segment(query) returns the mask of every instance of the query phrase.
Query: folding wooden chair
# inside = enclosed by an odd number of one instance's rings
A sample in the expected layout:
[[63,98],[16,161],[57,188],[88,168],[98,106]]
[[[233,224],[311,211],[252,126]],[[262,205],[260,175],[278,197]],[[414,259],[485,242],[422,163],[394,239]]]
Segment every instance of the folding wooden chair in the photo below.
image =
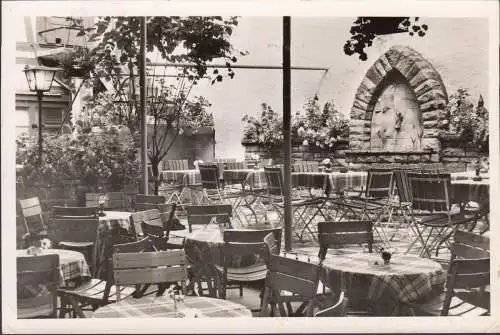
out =
[[[313,238],[316,238],[316,234],[310,227],[313,223],[315,217],[320,211],[321,206],[325,200],[320,198],[308,199],[296,198],[292,200],[292,211],[294,228],[294,232],[299,239],[303,241],[303,234],[306,230]],[[267,194],[265,199],[270,206],[278,215],[281,223],[284,219],[284,199],[283,184],[284,186],[282,169],[279,167],[264,167],[265,174],[267,185]]]
[[125,309],[128,304],[136,303],[126,299],[121,301],[121,294],[120,287],[124,285],[159,284],[170,282],[181,282],[181,286],[182,292],[185,292],[185,285],[188,278],[187,273],[185,254],[184,250],[172,250],[168,251],[144,252],[137,253],[133,252],[118,252],[113,255],[113,269],[114,281],[116,285],[116,304]]
[[457,230],[454,236],[454,240],[444,293],[432,299],[419,304],[414,304],[409,307],[413,315],[436,316],[478,316],[490,314],[490,293],[486,290],[490,284],[490,263],[489,240],[488,238],[468,232]]
[[52,217],[55,218],[96,218],[98,215],[98,207],[74,207],[52,206]]
[[38,318],[57,318],[57,289],[59,285],[59,255],[51,254],[53,255],[45,255],[22,257],[17,257],[17,319]]
[[466,217],[458,212],[453,214],[449,199],[449,194],[450,174],[418,173],[408,173],[408,181],[412,192],[411,221],[411,226],[416,236],[409,246],[407,252],[411,251],[417,242],[421,245],[420,254],[422,256],[431,257],[433,252],[437,255],[443,243],[447,248],[451,248],[450,237],[458,225],[465,225],[471,222],[474,218]]
[[[269,234],[273,235],[276,241],[281,241],[282,228],[272,228],[268,229],[251,230],[247,229],[243,230],[235,230],[233,229],[225,230],[223,234],[224,244],[222,255],[222,267],[218,266],[217,268],[222,274],[222,290],[223,288],[222,298],[226,298],[226,291],[228,288],[239,288],[240,296],[243,296],[243,288],[242,283],[247,282],[252,282],[265,279],[267,271],[267,267],[265,260],[267,253],[267,247],[264,242],[264,238]],[[252,265],[235,267],[235,261],[245,258],[253,258],[258,261]],[[235,287],[231,284],[239,284]],[[279,244],[277,252],[279,253]]]
[[187,216],[188,226],[189,232],[192,232],[192,225],[207,225],[215,220],[215,222],[219,224],[223,224],[228,227],[231,227],[232,206],[229,204],[216,204],[214,205],[191,205],[186,207],[187,211]]
[[75,288],[69,289],[67,288],[58,290],[58,294],[61,299],[61,304],[60,317],[64,317],[68,313],[72,312],[74,317],[85,318],[84,310],[89,308],[93,311],[100,307],[116,301],[118,290],[121,298],[132,295],[139,295],[143,292],[139,286],[133,287],[128,286],[114,287],[113,266],[111,259],[113,254],[117,252],[132,252],[136,253],[143,252],[149,252],[153,250],[151,238],[147,237],[139,241],[114,245],[111,250],[111,254],[107,256],[109,264],[108,273],[108,280],[104,280],[93,278],[89,281]]
[[223,202],[223,190],[222,186],[220,182],[220,178],[221,174],[220,169],[217,163],[202,163],[204,164],[199,164],[199,168],[201,179],[202,194],[199,200],[198,199],[199,203],[219,203]]
[[[269,253],[268,273],[266,278],[265,289],[260,312],[260,316],[275,316],[277,311],[282,316],[302,316],[301,310],[305,308],[304,316],[313,316],[313,312],[317,302],[317,293],[321,268],[318,264],[303,262],[302,261],[283,257]],[[301,305],[295,312],[291,303],[301,303]],[[268,307],[271,306],[270,313]],[[276,304],[278,307],[278,311],[276,309]],[[285,309],[286,304],[287,312]]]
[[47,237],[47,226],[45,222],[40,203],[38,197],[34,197],[26,199],[20,199],[19,204],[25,228],[25,235],[23,236],[23,240],[30,235],[43,237]]
[[96,239],[99,220],[97,217],[90,217],[84,218],[80,217],[61,217],[52,219],[49,228],[49,236],[53,241],[55,245],[63,249],[73,250],[83,253],[88,264],[92,264],[94,243]]

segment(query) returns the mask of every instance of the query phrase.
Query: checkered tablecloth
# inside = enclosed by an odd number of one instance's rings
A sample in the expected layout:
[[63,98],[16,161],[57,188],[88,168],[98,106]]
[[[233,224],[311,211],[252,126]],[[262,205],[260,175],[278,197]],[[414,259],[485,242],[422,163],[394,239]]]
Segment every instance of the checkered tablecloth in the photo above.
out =
[[117,226],[128,231],[129,229],[130,231],[130,218],[131,212],[117,211],[104,211],[105,215],[106,216],[99,217],[99,220],[100,224],[106,224],[109,230]]
[[177,184],[185,182],[189,185],[195,185],[201,183],[201,176],[199,170],[195,169],[190,169],[188,170],[166,170],[162,171],[162,177],[164,182],[169,183],[173,183]]
[[[412,255],[397,254],[393,255],[389,265],[385,266],[379,253],[347,253],[340,255],[336,255],[329,252],[323,263],[322,280],[335,291],[340,289],[339,285],[342,280],[347,287],[348,294],[354,294],[359,297],[366,297],[377,315],[398,315],[401,311],[400,307],[406,303],[412,303],[431,294],[436,287],[442,287],[446,279],[446,274],[439,263],[426,258],[422,258]],[[319,264],[318,247],[314,248],[300,248],[287,253],[286,257],[296,258],[303,261]]]
[[[462,172],[455,172],[450,174],[451,179],[452,181],[465,180],[472,180],[472,179],[475,175],[475,171],[466,171]],[[485,172],[481,172],[480,175],[480,176],[485,179],[489,179],[489,173]]]
[[174,305],[169,296],[147,296],[139,299],[129,298],[101,307],[94,312],[93,317],[98,318],[154,318],[158,317],[171,318],[184,318],[229,317],[252,317],[251,311],[246,307],[242,305],[228,300],[205,297],[185,296],[184,302],[178,303],[177,312],[174,309]]
[[250,187],[263,187],[266,183],[265,178],[265,174],[263,169],[228,169],[223,171],[223,178],[225,185],[229,184],[242,183],[244,180]]
[[337,172],[295,172],[291,174],[292,182],[292,186],[296,187],[317,188],[321,188],[328,194],[334,192],[341,192],[344,190],[360,189],[365,186],[367,178],[367,172],[361,171],[350,171],[345,173]]
[[452,180],[449,188],[450,192],[450,199],[452,203],[466,203],[472,201],[480,203],[483,203],[489,200],[489,179],[484,179],[480,181],[475,181],[470,179],[468,180]]
[[[70,286],[72,281],[75,281],[83,279],[87,279],[91,277],[91,274],[87,263],[83,254],[82,253],[70,250],[58,249],[45,249],[42,251],[42,255],[55,254],[59,255],[59,260],[60,264],[59,268],[60,280],[60,287]],[[26,249],[17,249],[17,257],[26,257],[27,253]]]
[[[432,260],[412,255],[394,254],[389,265],[383,265],[383,261],[378,253],[358,253],[327,257],[323,265],[330,282],[343,278],[346,283],[357,279],[357,283],[366,283],[368,291],[366,296],[371,303],[376,314],[385,315],[395,315],[399,313],[401,304],[414,302],[431,294],[433,288],[444,284],[446,276],[440,264]],[[357,290],[362,288],[350,286]]]

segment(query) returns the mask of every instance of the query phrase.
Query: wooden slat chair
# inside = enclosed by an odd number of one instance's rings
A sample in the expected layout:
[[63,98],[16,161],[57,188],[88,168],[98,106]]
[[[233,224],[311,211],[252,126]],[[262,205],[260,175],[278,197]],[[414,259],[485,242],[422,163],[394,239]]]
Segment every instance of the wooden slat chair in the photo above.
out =
[[221,170],[224,163],[201,163],[198,167],[200,172],[202,192],[198,203],[219,203],[223,202],[224,196],[220,178],[222,173]]
[[52,206],[52,217],[55,218],[65,218],[63,217],[69,218],[73,217],[82,218],[96,218],[98,215],[98,211],[97,207],[70,207],[56,206]]
[[38,318],[57,318],[57,289],[59,285],[59,255],[46,255],[22,257],[17,257],[17,319]]
[[188,226],[189,232],[192,232],[192,225],[207,225],[212,222],[215,217],[215,222],[219,224],[223,224],[229,227],[231,226],[232,206],[229,204],[217,204],[213,205],[191,205],[186,207],[187,211],[187,216]]
[[411,190],[411,224],[410,226],[417,236],[410,244],[407,251],[410,251],[418,242],[421,246],[420,253],[421,256],[430,257],[434,251],[437,256],[442,245],[447,248],[451,248],[451,244],[450,237],[458,226],[463,225],[467,225],[473,221],[475,217],[467,217],[458,212],[453,212],[450,203],[449,196],[450,174],[418,173],[408,172],[408,180]]
[[156,208],[161,211],[162,211],[162,209],[161,205],[165,204],[166,200],[164,196],[156,195],[151,195],[137,194],[135,198],[134,209],[136,211],[140,211],[147,210],[152,208]]
[[59,248],[77,251],[83,253],[88,264],[92,264],[93,245],[96,239],[99,221],[98,217],[85,218],[71,217],[73,218],[63,217],[58,218],[54,218],[49,227],[49,236]]
[[184,250],[171,250],[169,251],[146,252],[136,253],[115,253],[113,256],[113,269],[114,279],[116,286],[116,301],[122,308],[126,308],[127,303],[133,304],[137,302],[126,300],[121,300],[121,295],[120,286],[125,285],[150,284],[156,284],[168,282],[181,282],[181,286],[182,292],[185,292],[185,284],[188,278],[187,274],[186,259]]
[[137,183],[132,183],[134,184],[130,184],[124,185],[123,190],[124,195],[125,193],[125,205],[128,210],[131,211],[133,210],[133,205],[135,202],[136,195],[139,194],[139,187]]
[[21,212],[25,227],[25,235],[23,239],[29,235],[36,235],[42,237],[47,237],[47,226],[44,221],[44,217],[42,213],[42,209],[38,197],[33,197],[26,199],[20,199],[19,204]]
[[[373,223],[370,221],[340,221],[334,222],[332,221],[318,222],[318,238],[320,247],[318,257],[324,261],[329,248],[333,247],[337,248],[355,244],[359,245],[366,244],[368,253],[372,253],[373,249]],[[348,253],[358,252],[360,251],[345,249],[336,249],[336,253]]]
[[[294,232],[299,239],[303,241],[303,235],[305,231],[312,235],[316,239],[316,235],[311,227],[315,217],[320,211],[320,209],[325,200],[320,198],[311,199],[311,198],[304,199],[300,198],[296,198],[291,201],[294,226]],[[284,189],[283,172],[281,167],[264,167],[266,181],[267,183],[267,194],[266,199],[272,210],[277,212],[281,222],[284,220]]]
[[[305,306],[305,316],[313,316],[313,312],[317,301],[317,293],[321,268],[318,264],[303,262],[299,260],[278,256],[269,252],[268,273],[266,278],[264,295],[262,300],[260,316],[275,316],[277,304],[280,316],[300,316],[302,307]],[[300,302],[301,306],[295,311],[293,311],[292,302]],[[285,304],[289,310],[285,312]],[[269,304],[271,309],[269,314]]]
[[338,300],[335,304],[331,306],[318,311],[314,313],[314,317],[342,317],[347,316],[347,307],[349,303],[349,300],[344,293],[345,292],[341,292],[339,296]]
[[105,194],[101,193],[85,193],[85,206],[88,207],[99,207],[99,197]]
[[124,192],[107,192],[105,195],[106,199],[105,206],[104,204],[105,209],[119,211],[123,211],[127,209],[126,204],[126,197]]
[[[269,234],[273,235],[276,241],[281,241],[282,228],[270,228],[268,229],[251,230],[247,229],[243,230],[230,229],[223,232],[224,245],[222,255],[222,266],[217,266],[217,268],[222,275],[222,298],[226,299],[226,290],[229,288],[239,288],[240,297],[243,296],[243,282],[253,282],[262,280],[266,278],[267,266],[265,261],[267,254],[267,247],[264,242],[264,238]],[[249,258],[259,256],[256,263],[248,266],[234,267],[235,261],[244,257]],[[281,245],[278,245],[278,254]]]
[[414,315],[431,316],[478,316],[490,314],[490,295],[487,290],[490,284],[490,264],[489,239],[483,236],[464,231],[457,230],[454,236],[454,240],[445,287],[445,291],[438,296],[428,301],[418,304],[412,304],[410,310]]
[[362,220],[366,219],[374,222],[374,230],[383,245],[389,245],[389,238],[387,234],[382,221],[388,222],[392,221],[389,203],[394,192],[394,174],[392,169],[372,169],[368,169],[367,183],[364,192],[360,195],[345,196],[341,200],[336,199],[332,202],[344,213],[339,220]]
[[[372,254],[373,248],[373,223],[370,221],[327,221],[318,223],[318,232],[319,248],[318,257],[324,261],[329,249],[334,247],[335,254],[355,253],[359,250],[344,248],[350,245],[366,245],[366,251]],[[368,315],[371,313],[365,308],[368,304],[363,297],[356,297],[356,290],[351,290],[351,286],[358,287],[355,285],[362,285],[355,282],[343,283],[339,277],[337,283],[329,283],[335,287],[330,287],[331,292],[344,292],[349,296],[351,305],[349,314]]]
[[116,301],[116,293],[119,289],[121,298],[132,295],[139,295],[144,293],[139,286],[134,287],[124,286],[118,288],[114,287],[112,256],[116,252],[132,252],[136,253],[153,251],[152,241],[148,236],[138,241],[114,245],[109,256],[108,263],[109,261],[108,280],[104,280],[93,278],[84,284],[72,289],[59,289],[58,294],[61,299],[61,306],[60,317],[64,317],[67,312],[73,312],[73,317],[85,318],[84,310],[90,307],[90,311],[94,311],[100,307]]

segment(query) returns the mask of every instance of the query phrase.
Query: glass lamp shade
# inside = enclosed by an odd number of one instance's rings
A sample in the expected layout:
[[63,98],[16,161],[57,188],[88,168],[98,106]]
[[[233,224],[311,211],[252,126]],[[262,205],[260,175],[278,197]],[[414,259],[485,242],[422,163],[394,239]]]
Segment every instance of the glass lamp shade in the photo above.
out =
[[37,92],[46,92],[50,90],[52,85],[53,80],[56,72],[61,70],[59,68],[41,67],[42,66],[32,67],[27,66],[24,70],[29,87],[30,91]]

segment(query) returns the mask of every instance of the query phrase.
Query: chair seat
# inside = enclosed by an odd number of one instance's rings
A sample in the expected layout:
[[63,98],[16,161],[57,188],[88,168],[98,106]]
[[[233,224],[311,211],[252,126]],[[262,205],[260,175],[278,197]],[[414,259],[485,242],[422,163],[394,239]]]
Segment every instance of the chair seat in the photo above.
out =
[[[448,316],[480,316],[488,314],[488,310],[474,305],[464,301],[456,296],[453,296],[451,301]],[[424,303],[417,306],[411,306],[419,312],[418,315],[422,314],[428,316],[437,316],[441,315],[441,312],[445,298],[445,293],[442,294]]]
[[[58,295],[70,295],[76,298],[77,300],[82,299],[92,304],[100,305],[104,304],[104,293],[107,283],[103,280],[93,278],[89,281],[75,288],[70,289],[66,288],[62,289],[58,289]],[[123,298],[131,295],[135,291],[135,287],[120,286],[121,297]],[[111,287],[108,299],[108,302],[116,301],[116,286],[111,286]]]
[[76,249],[84,249],[92,247],[94,244],[95,243],[90,241],[80,242],[66,241],[62,241],[57,244],[62,247]]
[[23,299],[17,299],[17,318],[21,319],[32,318],[46,317],[50,316],[53,312],[52,297],[51,295],[44,295]]
[[[250,266],[244,267],[232,268],[228,268],[227,275],[227,279],[233,281],[240,281],[245,282],[262,280],[266,278],[267,268],[266,264],[255,264]],[[223,272],[223,266],[216,265],[217,271]]]
[[451,212],[449,218],[447,213],[441,213],[428,215],[416,221],[419,223],[426,226],[439,227],[445,227],[451,225],[456,225],[463,224],[468,222],[473,218],[463,216],[463,215],[457,212]]

